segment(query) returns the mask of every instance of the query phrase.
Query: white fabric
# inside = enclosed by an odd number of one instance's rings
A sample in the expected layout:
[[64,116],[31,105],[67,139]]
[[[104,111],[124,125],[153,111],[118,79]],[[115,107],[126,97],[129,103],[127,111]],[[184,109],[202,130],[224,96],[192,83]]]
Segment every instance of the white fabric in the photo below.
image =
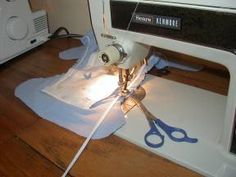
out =
[[173,61],[161,58],[161,57],[156,55],[152,55],[150,58],[150,59],[155,58],[158,60],[157,64],[154,66],[158,69],[163,69],[167,67],[169,67],[176,68],[181,70],[193,72],[197,72],[203,69],[203,66],[198,65],[200,66],[195,65],[197,66],[192,66],[180,63],[176,61]]
[[66,78],[60,82],[57,83],[43,89],[44,92],[64,102],[84,109],[88,109],[97,102],[107,97],[113,93],[118,87],[118,76],[114,75],[108,74],[109,70],[103,67],[97,67],[99,68],[94,68],[79,70],[73,73],[70,77]]
[[[109,70],[107,67],[88,67],[88,65],[86,69],[74,70],[71,75],[67,76],[67,75],[63,76],[60,80],[52,85],[46,87],[42,91],[54,97],[59,100],[72,105],[85,109],[91,108],[91,106],[96,104],[97,102],[106,98],[113,93],[118,87],[118,76],[114,75],[108,74]],[[144,78],[146,73],[156,64],[157,60],[156,58],[152,57],[148,62],[147,66],[143,65],[137,74],[136,78],[133,81],[132,88],[128,88],[131,90],[135,90],[141,83]],[[97,59],[92,57],[91,60]]]
[[83,54],[86,52],[87,48],[87,46],[79,46],[81,47],[76,47],[69,49],[66,50],[59,53],[59,58],[63,59],[64,60],[80,59],[83,58]]
[[90,54],[96,51],[98,47],[97,46],[95,37],[93,32],[91,31],[90,31],[84,35],[80,40],[83,45],[79,47],[76,47],[62,51],[59,54],[59,58],[63,59],[64,60],[79,59],[80,62],[82,62],[87,59],[85,58],[88,56],[90,56]]
[[[48,78],[39,78],[31,79],[21,84],[17,87],[15,91],[15,95],[20,99],[28,106],[37,114],[41,117],[69,130],[73,131],[79,135],[86,137],[89,135],[93,128],[96,124],[98,120],[106,110],[107,108],[114,99],[115,98],[110,98],[98,105],[90,109],[84,109],[70,105],[44,93],[40,90],[46,86],[54,82],[60,78],[60,76],[55,76]],[[112,108],[112,109],[105,120],[104,120],[95,133],[92,138],[97,139],[103,138],[108,136],[122,126],[126,121],[119,102]]]

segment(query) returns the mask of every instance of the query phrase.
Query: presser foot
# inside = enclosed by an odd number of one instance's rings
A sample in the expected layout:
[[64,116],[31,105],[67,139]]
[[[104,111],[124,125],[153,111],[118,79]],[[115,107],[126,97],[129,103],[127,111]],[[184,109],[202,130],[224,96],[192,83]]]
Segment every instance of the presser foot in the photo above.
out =
[[[126,114],[133,108],[137,105],[132,99],[128,97],[122,104],[122,109],[125,114]],[[135,95],[135,98],[140,101],[144,99],[146,95],[146,92],[144,88],[142,87],[138,87],[140,88],[136,89],[132,95]]]

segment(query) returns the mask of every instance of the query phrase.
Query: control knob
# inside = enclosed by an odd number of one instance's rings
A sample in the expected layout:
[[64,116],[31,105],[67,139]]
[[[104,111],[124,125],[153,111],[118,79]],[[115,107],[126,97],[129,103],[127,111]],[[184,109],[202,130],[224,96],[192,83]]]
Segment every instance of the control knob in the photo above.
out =
[[17,16],[13,16],[9,18],[7,22],[6,29],[7,33],[10,39],[11,38],[13,40],[21,40],[25,38],[27,36],[28,32],[28,26],[26,22],[21,18]]
[[98,57],[99,61],[103,63],[105,65],[110,66],[108,65],[119,64],[121,62],[122,62],[126,55],[124,51],[124,50],[121,45],[117,44],[113,44],[111,45],[110,45],[103,50],[102,50],[98,53]]

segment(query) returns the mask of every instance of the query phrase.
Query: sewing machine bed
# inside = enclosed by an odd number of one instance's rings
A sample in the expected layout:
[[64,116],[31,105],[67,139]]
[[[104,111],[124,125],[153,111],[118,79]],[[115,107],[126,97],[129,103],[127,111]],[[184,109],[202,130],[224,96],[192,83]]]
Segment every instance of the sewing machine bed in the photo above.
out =
[[221,173],[227,173],[227,169],[230,168],[229,173],[233,175],[229,160],[227,160],[220,150],[219,141],[221,130],[222,132],[227,97],[222,95],[173,81],[150,75],[147,75],[143,86],[147,93],[146,97],[142,101],[153,114],[172,126],[179,127],[185,129],[190,137],[198,138],[198,142],[194,144],[188,143],[179,143],[171,141],[166,135],[164,145],[160,148],[151,148],[146,145],[144,141],[144,134],[150,129],[144,115],[137,107],[133,108],[127,115],[127,123],[114,134],[146,149],[180,164],[207,176],[214,174],[221,177]]

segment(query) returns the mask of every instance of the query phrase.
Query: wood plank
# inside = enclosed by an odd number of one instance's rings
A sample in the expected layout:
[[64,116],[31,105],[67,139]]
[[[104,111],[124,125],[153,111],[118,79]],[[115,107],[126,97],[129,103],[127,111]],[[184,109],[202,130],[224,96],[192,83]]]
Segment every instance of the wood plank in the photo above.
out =
[[16,134],[12,131],[10,129],[8,125],[7,126],[5,122],[4,122],[2,117],[0,115],[0,145],[5,142],[9,140],[10,139],[14,138]]
[[49,161],[35,151],[29,146],[25,144],[21,141],[20,140],[16,138],[8,142],[1,144],[0,149],[0,176],[3,177],[54,177],[58,176],[58,177],[62,175],[63,171],[57,167]]
[[65,39],[53,39],[49,41],[45,44],[45,47],[50,47],[59,49],[60,51],[68,49],[75,47],[78,47],[82,45],[82,44],[79,39],[67,38],[63,38]]
[[[202,59],[187,55],[171,51],[153,47],[151,50],[151,53],[155,53],[163,58],[168,60],[169,61],[177,62],[188,65],[189,66],[202,66],[203,68],[201,71],[197,72],[190,72],[177,69],[173,68],[168,68],[168,74],[161,76],[167,79],[172,80],[204,89],[224,95],[227,95],[228,91],[230,76],[228,69],[224,66],[220,64],[207,61]],[[158,70],[156,69],[152,69],[150,73],[154,75],[158,75]]]
[[83,139],[76,135],[52,123],[45,120],[41,119],[38,123],[26,129],[19,134],[18,133],[19,138],[20,138],[39,152],[43,155],[62,168],[65,168],[73,154],[75,149],[79,148],[83,141]]
[[210,68],[206,68],[201,71],[197,72],[193,72],[181,71],[177,69],[173,68],[169,68],[168,70],[172,73],[164,76],[163,77],[167,79],[172,80],[183,83],[189,85],[190,85],[207,90],[218,93],[223,95],[227,95],[228,93],[229,79],[213,74],[209,72]]
[[0,89],[0,123],[5,125],[8,129],[15,133],[16,133],[22,129],[31,125],[37,121],[39,117],[37,117],[35,113],[34,113],[27,107],[18,99],[14,96],[14,90],[10,88],[6,89],[6,85],[3,85]]
[[[78,176],[101,177],[123,177],[127,176],[131,177],[133,176],[137,177],[150,176],[160,177],[167,176],[174,176],[176,177],[181,176],[196,177],[200,175],[189,170],[154,154],[136,146],[115,136],[111,136],[101,140],[92,140],[87,148],[77,163],[72,169],[71,174],[73,176],[80,175]],[[73,156],[81,145],[82,145],[84,138],[81,137],[55,125],[44,120],[40,120],[40,121],[19,134],[20,138],[39,152],[44,156],[62,168],[65,169],[67,165],[71,160]]]

